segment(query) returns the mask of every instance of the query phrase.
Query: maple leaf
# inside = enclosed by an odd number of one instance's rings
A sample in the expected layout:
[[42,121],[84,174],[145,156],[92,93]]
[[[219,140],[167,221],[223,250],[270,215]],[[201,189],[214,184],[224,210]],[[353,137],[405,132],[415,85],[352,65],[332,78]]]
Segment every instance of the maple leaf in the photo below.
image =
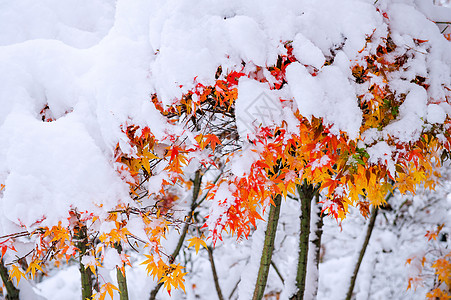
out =
[[170,156],[170,161],[172,161],[178,156],[181,149],[181,148],[177,146],[173,146],[172,148],[169,148],[167,153],[166,156]]
[[446,285],[450,286],[451,284],[451,263],[447,260],[442,258],[435,261],[435,262],[432,266],[435,270],[435,274],[437,274],[439,280],[446,283]]
[[429,242],[431,239],[436,240],[437,237],[440,232],[444,226],[444,224],[440,224],[442,225],[439,225],[436,231],[429,231],[429,229],[425,235],[428,239]]
[[169,268],[166,272],[162,277],[160,281],[160,283],[164,283],[164,289],[165,287],[169,294],[171,290],[171,285],[176,289],[180,287],[185,293],[184,281],[183,276],[187,274],[180,271],[184,268],[180,265],[171,264]]
[[9,275],[11,279],[15,278],[17,283],[18,285],[22,276],[24,278],[26,279],[25,273],[21,270],[21,268],[16,265],[12,265],[11,269],[9,271]]
[[106,297],[105,296],[107,292],[112,300],[113,298],[113,290],[119,291],[119,290],[116,286],[109,282],[107,282],[101,286],[100,293],[103,294],[103,297],[101,296],[100,300],[102,300]]
[[233,85],[237,85],[238,83],[238,79],[246,74],[243,74],[245,73],[233,71],[228,74],[226,79],[229,84]]
[[408,283],[407,290],[411,289],[413,287],[415,291],[419,285],[422,285],[422,281],[420,277],[416,277],[412,278],[409,278]]
[[88,269],[88,267],[95,276],[96,273],[96,266],[98,266],[100,267],[101,265],[97,260],[95,257],[91,256],[83,256],[82,261],[83,266],[84,264],[85,269]]
[[207,246],[205,242],[202,238],[194,237],[193,238],[186,240],[190,242],[188,246],[188,248],[189,248],[194,245],[195,246],[196,254],[197,254],[199,250],[201,245],[205,248],[207,249]]
[[150,161],[155,159],[159,159],[159,157],[154,154],[146,149],[144,149],[143,148],[142,153],[143,158],[141,159],[141,163],[144,169],[149,173],[150,173]]
[[203,150],[205,148],[205,144],[203,140],[204,136],[203,134],[200,134],[196,136],[195,139],[198,143],[200,148]]
[[148,274],[148,275],[152,275],[154,279],[157,278],[162,278],[168,268],[168,266],[161,260],[160,259],[156,264],[153,256],[144,254],[144,255],[147,259],[140,264],[142,265],[146,265],[146,270]]
[[449,294],[443,291],[439,288],[436,288],[426,294],[426,298],[432,300],[448,300],[451,298]]
[[67,240],[70,240],[70,236],[68,231],[66,228],[62,227],[61,222],[59,222],[58,226],[53,226],[51,230],[48,233],[48,235],[53,234],[53,238],[51,241],[51,242],[56,241],[60,241],[61,245],[62,244]]
[[0,260],[3,257],[6,252],[8,248],[14,251],[16,251],[15,247],[14,249],[13,241],[10,239],[8,239],[0,243],[0,249],[1,253]]
[[217,136],[213,134],[206,134],[208,135],[199,134],[195,139],[198,143],[200,148],[203,149],[204,149],[209,143],[212,150],[215,151],[216,145],[221,144],[221,142]]
[[44,272],[40,265],[38,265],[42,262],[39,260],[35,260],[30,263],[26,271],[26,273],[27,273],[31,272],[33,280],[35,277],[36,270],[40,270],[43,274]]
[[128,258],[130,256],[124,253],[121,253],[120,255],[121,261],[124,265],[126,264],[130,266],[131,268],[132,266]]

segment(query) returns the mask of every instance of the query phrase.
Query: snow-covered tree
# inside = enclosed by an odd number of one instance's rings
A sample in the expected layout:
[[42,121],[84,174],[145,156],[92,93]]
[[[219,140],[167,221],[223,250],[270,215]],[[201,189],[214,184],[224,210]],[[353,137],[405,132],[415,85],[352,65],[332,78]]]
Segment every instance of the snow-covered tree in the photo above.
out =
[[[434,190],[442,164],[451,154],[451,76],[450,9],[433,5],[431,1],[398,0],[292,1],[225,2],[217,1],[100,1],[62,4],[50,1],[43,13],[51,15],[36,28],[30,20],[16,33],[8,29],[0,32],[1,91],[0,136],[0,209],[0,247],[14,283],[43,271],[51,263],[78,259],[82,280],[82,297],[99,299],[119,288],[122,300],[127,298],[125,265],[132,266],[129,254],[134,250],[142,255],[147,273],[170,292],[178,288],[185,289],[183,265],[176,260],[186,236],[195,248],[206,247],[214,267],[213,247],[225,232],[239,239],[247,238],[261,220],[267,220],[260,240],[256,239],[247,275],[241,282],[239,294],[242,299],[263,299],[282,203],[288,195],[297,195],[301,208],[300,221],[296,278],[286,284],[286,298],[304,299],[310,227],[310,207],[341,221],[354,206],[366,217],[370,207],[383,205],[387,196],[395,191],[414,194],[419,184]],[[38,21],[31,5],[24,9],[18,4],[1,4],[5,11]],[[113,285],[108,270],[116,270],[118,286]],[[159,286],[152,288],[152,298],[158,293]]]

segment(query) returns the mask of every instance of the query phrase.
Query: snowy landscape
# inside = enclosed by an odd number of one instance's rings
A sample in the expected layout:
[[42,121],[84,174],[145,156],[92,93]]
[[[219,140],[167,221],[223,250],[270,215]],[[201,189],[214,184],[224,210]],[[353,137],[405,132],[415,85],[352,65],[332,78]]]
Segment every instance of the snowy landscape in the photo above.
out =
[[203,299],[322,299],[410,299],[451,299],[451,2],[446,0],[263,0],[255,1],[177,0],[0,0],[0,276],[0,299]]

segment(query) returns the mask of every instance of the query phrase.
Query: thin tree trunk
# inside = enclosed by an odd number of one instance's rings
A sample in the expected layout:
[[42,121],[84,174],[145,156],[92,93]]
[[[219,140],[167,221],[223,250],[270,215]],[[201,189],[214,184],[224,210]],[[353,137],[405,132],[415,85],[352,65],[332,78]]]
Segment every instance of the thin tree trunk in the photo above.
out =
[[[125,264],[123,264],[122,269],[122,270],[118,267],[116,267],[117,273],[116,275],[117,279],[120,296],[120,300],[128,300],[128,290],[126,278],[125,268]],[[123,249],[120,243],[115,243],[115,248],[120,255]]]
[[79,268],[81,276],[82,296],[82,300],[91,299],[92,297],[92,287],[93,283],[92,276],[93,274],[90,269],[85,267],[82,263],[82,257],[86,254],[88,241],[87,234],[87,230],[86,226],[82,226],[79,230],[76,236],[77,241],[76,245],[79,250]]
[[214,282],[217,293],[219,300],[224,300],[221,289],[219,283],[218,277],[214,261],[213,255],[213,251],[211,247],[208,247],[207,249],[213,275]]
[[123,267],[123,273],[122,270],[119,268],[117,268],[117,277],[118,285],[120,296],[120,300],[127,300],[129,299],[128,295],[128,291],[126,279],[125,268],[125,264]]
[[358,272],[362,261],[369,242],[375,223],[378,211],[378,207],[373,206],[371,213],[371,217],[368,225],[366,234],[364,242],[360,251],[359,256],[352,275],[351,278],[350,285],[345,299],[350,300],[352,296]]
[[259,300],[263,297],[267,281],[269,270],[271,263],[272,254],[274,249],[274,242],[277,229],[280,212],[281,202],[281,195],[279,194],[273,199],[275,206],[271,205],[269,214],[269,218],[267,224],[267,228],[265,233],[265,237],[263,249],[258,274],[253,296],[252,300]]
[[[193,196],[190,211],[187,219],[182,229],[182,232],[176,247],[171,256],[168,263],[172,264],[175,260],[179,253],[183,245],[190,223],[192,219],[193,214],[198,205],[196,201],[199,196],[200,191],[200,187],[202,179],[201,170],[196,170],[195,177],[193,185]],[[156,296],[163,285],[162,281],[155,286],[155,287],[151,292],[149,300],[155,300]]]
[[296,280],[297,292],[289,299],[293,300],[302,300],[304,295],[305,289],[305,285],[307,270],[307,265],[309,244],[311,204],[313,198],[317,190],[310,184],[305,182],[301,185],[297,185],[297,190],[299,195],[299,199],[301,207],[300,227],[299,246],[299,252],[297,272]]
[[19,291],[14,285],[11,279],[9,278],[8,271],[4,264],[3,259],[0,262],[0,275],[3,282],[7,291],[6,300],[19,300]]
[[321,211],[321,209],[318,202],[319,202],[319,194],[316,194],[316,202],[315,200],[316,209],[318,209],[317,214],[315,237],[312,243],[314,245],[315,249],[315,267],[317,276],[316,276],[315,280],[315,284],[313,292],[313,299],[316,299],[318,290],[319,272],[319,265],[321,257],[320,256],[321,245],[321,241],[323,230],[323,215]]

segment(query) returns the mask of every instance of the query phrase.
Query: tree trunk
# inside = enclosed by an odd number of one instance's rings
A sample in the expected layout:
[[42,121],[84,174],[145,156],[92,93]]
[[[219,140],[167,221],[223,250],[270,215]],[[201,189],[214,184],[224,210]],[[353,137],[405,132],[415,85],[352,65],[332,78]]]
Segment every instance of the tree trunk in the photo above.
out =
[[[122,269],[123,267],[122,271],[120,268],[116,267],[117,273],[116,275],[117,279],[120,296],[120,300],[128,300],[128,291],[126,277],[125,268],[125,264],[123,264]],[[115,248],[119,254],[121,254],[123,250],[123,249],[120,243],[115,243]]]
[[258,274],[253,296],[252,300],[259,300],[263,298],[264,293],[267,281],[269,270],[271,263],[272,254],[274,249],[274,242],[277,229],[280,212],[281,202],[281,195],[279,194],[273,199],[275,206],[271,205],[267,224],[267,228],[265,233],[265,237],[263,249]]
[[323,215],[321,211],[321,208],[318,202],[319,202],[319,196],[317,193],[315,203],[317,211],[317,216],[315,233],[315,237],[312,241],[313,246],[314,244],[315,250],[314,248],[315,254],[315,267],[317,276],[316,276],[315,280],[315,284],[313,292],[312,299],[316,299],[318,290],[319,272],[319,264],[321,259],[320,255],[321,245],[321,239],[323,231]]
[[351,278],[350,285],[345,299],[350,300],[352,296],[358,272],[365,253],[367,247],[373,230],[378,211],[378,207],[373,206],[371,213],[371,217],[368,226],[364,242],[360,251],[359,256],[352,275]]
[[80,271],[81,275],[82,293],[82,300],[91,299],[92,297],[92,282],[93,284],[92,275],[93,275],[90,269],[88,268],[86,269],[84,265],[81,262],[81,256],[80,259]]
[[91,299],[92,297],[92,288],[93,282],[92,278],[93,274],[90,269],[85,267],[82,263],[82,258],[86,253],[88,247],[88,243],[87,230],[86,226],[83,226],[78,229],[78,232],[75,238],[79,241],[75,244],[79,250],[79,268],[81,276],[82,300]]
[[313,198],[317,190],[310,184],[305,182],[301,185],[297,185],[297,190],[299,195],[299,199],[301,207],[300,227],[299,248],[299,252],[297,274],[296,279],[297,293],[290,298],[292,300],[302,300],[304,295],[305,289],[305,285],[307,270],[307,265],[309,244],[311,204]]
[[3,282],[7,291],[6,300],[19,300],[19,291],[14,285],[11,279],[9,278],[8,271],[4,264],[3,260],[1,260],[0,263],[0,275]]
[[120,296],[120,300],[128,300],[128,291],[126,279],[125,268],[125,264],[123,267],[124,274],[119,267],[118,269],[117,267],[117,277],[118,285]]

